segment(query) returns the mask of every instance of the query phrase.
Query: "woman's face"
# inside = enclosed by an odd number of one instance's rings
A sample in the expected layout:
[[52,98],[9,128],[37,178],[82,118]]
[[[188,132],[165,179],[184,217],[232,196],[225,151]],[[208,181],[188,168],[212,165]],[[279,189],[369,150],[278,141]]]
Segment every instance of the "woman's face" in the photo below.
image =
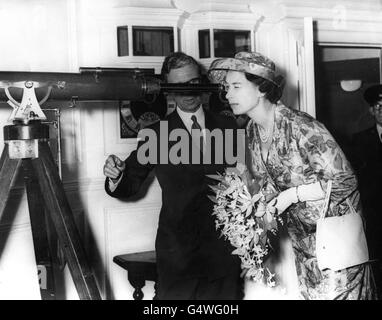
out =
[[226,96],[232,109],[234,114],[238,115],[242,114],[246,114],[250,116],[251,112],[256,108],[259,103],[260,99],[264,94],[259,91],[257,86],[253,83],[246,79],[244,72],[232,71],[228,71],[226,78]]

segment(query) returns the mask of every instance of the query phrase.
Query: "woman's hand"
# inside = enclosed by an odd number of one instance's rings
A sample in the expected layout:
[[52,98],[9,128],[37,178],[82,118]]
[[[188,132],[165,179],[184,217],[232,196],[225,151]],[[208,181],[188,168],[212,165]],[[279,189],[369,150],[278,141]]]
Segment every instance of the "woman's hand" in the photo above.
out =
[[277,197],[270,201],[267,205],[268,209],[272,212],[277,212],[275,213],[279,215],[281,214],[291,205],[298,202],[297,193],[296,187],[292,187],[281,192]]

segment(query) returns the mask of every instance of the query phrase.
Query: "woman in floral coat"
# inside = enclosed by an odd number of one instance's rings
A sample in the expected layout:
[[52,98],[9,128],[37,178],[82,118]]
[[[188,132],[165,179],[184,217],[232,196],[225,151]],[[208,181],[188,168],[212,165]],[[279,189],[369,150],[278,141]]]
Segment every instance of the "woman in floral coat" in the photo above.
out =
[[282,77],[275,75],[275,65],[271,60],[258,53],[239,52],[234,58],[216,59],[209,69],[209,77],[216,82],[222,82],[226,85],[227,98],[235,115],[247,114],[250,120],[247,126],[247,144],[250,155],[247,165],[250,171],[262,177],[264,187],[271,186],[278,191],[278,196],[268,204],[279,213],[287,216],[287,230],[292,242],[300,297],[304,299],[375,299],[375,287],[369,263],[361,264],[337,271],[329,269],[319,270],[316,254],[316,224],[322,210],[328,182],[332,182],[332,188],[327,216],[338,216],[350,213],[349,200],[358,213],[362,213],[355,174],[337,143],[323,125],[308,114],[288,108],[279,102],[283,88]]

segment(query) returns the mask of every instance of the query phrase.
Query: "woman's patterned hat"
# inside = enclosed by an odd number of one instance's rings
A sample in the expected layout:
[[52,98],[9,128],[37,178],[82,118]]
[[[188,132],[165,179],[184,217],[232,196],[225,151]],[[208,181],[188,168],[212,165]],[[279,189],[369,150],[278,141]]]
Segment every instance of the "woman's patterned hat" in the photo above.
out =
[[231,70],[243,72],[255,75],[264,79],[268,80],[277,85],[280,85],[276,82],[275,67],[274,62],[261,54],[256,52],[238,52],[234,58],[222,58],[214,60],[211,65],[208,71],[208,76],[211,81],[217,83],[224,81],[227,71]]

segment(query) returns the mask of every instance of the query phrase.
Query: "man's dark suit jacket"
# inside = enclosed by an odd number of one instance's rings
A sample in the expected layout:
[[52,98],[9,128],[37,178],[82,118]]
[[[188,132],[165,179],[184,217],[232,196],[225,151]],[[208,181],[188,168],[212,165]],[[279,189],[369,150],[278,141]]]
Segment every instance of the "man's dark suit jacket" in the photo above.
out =
[[[202,277],[206,277],[211,280],[230,275],[240,275],[240,259],[231,254],[233,248],[227,241],[220,237],[220,233],[216,229],[214,219],[212,215],[213,203],[206,195],[211,191],[209,187],[214,181],[206,177],[207,174],[215,174],[223,171],[226,165],[222,164],[203,165],[199,164],[152,164],[142,165],[137,160],[137,151],[133,151],[125,161],[126,167],[122,180],[115,191],[111,193],[108,187],[108,180],[105,185],[108,195],[119,198],[126,198],[136,193],[151,170],[155,168],[155,173],[162,190],[162,206],[160,214],[156,240],[157,265],[159,281],[168,283],[175,279]],[[205,125],[207,129],[226,128],[236,129],[236,122],[232,118],[220,116],[205,111]],[[173,129],[180,128],[187,130],[177,112],[175,111],[167,117],[169,132]],[[150,127],[159,135],[159,121]],[[177,142],[169,142],[170,149]],[[144,143],[140,142],[137,149]]]
[[374,126],[354,135],[353,139],[354,153],[352,162],[358,178],[360,193],[366,221],[366,233],[368,237],[368,241],[371,258],[377,258],[382,259],[382,172],[382,144],[379,139],[377,130]]

